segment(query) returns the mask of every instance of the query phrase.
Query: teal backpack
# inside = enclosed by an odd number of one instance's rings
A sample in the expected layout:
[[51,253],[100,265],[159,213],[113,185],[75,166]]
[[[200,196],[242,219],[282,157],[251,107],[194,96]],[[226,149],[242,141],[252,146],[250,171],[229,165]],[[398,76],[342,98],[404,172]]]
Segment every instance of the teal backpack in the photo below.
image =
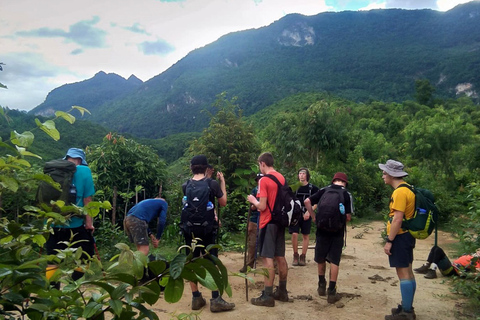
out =
[[409,219],[404,219],[402,223],[402,229],[407,230],[417,239],[425,239],[435,230],[437,230],[439,211],[435,204],[435,200],[432,192],[426,189],[419,188],[406,184],[402,184],[398,187],[406,187],[412,191],[415,195],[415,209],[413,217]]

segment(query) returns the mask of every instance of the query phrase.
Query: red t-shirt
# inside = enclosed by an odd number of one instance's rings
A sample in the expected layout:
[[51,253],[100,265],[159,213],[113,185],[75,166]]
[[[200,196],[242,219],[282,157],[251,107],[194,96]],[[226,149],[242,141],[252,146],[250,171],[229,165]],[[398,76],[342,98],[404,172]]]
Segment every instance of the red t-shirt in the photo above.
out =
[[[265,227],[271,220],[271,213],[269,207],[273,209],[278,189],[276,182],[271,179],[267,177],[262,177],[258,183],[258,187],[257,198],[267,198],[267,205],[265,210],[260,212],[260,223],[259,228],[261,229]],[[285,179],[282,174],[274,170],[268,173],[274,175],[278,179],[280,183],[285,184]]]

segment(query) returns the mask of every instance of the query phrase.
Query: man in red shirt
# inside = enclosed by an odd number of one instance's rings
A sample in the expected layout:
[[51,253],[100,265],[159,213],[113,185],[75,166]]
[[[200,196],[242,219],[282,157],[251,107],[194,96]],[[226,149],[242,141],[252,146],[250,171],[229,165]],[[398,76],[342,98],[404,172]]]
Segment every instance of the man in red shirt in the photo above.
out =
[[[276,300],[287,302],[289,300],[286,287],[287,280],[288,268],[285,256],[285,227],[270,222],[272,219],[270,208],[274,207],[276,197],[278,189],[277,183],[268,177],[264,177],[259,180],[257,197],[250,195],[246,199],[260,211],[260,217],[259,226],[260,230],[259,241],[259,249],[260,255],[263,259],[263,266],[268,269],[268,276],[265,276],[264,283],[264,289],[260,297],[251,299],[252,305],[274,307]],[[262,174],[270,174],[276,177],[282,185],[285,183],[285,177],[274,169],[274,159],[271,153],[266,152],[260,155],[258,159],[259,169]],[[273,287],[275,275],[274,262],[274,258],[278,264],[279,278],[279,288],[273,293]]]

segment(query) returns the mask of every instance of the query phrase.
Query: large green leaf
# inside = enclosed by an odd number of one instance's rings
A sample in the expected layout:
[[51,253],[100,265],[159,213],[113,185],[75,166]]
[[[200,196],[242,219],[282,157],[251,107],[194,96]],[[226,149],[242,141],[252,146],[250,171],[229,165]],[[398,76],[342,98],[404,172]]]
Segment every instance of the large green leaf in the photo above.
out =
[[223,294],[223,290],[224,286],[222,280],[222,278],[218,270],[214,264],[209,260],[204,258],[200,258],[202,259],[198,259],[193,263],[196,263],[200,265],[206,269],[208,273],[212,276],[213,280],[214,280],[218,290],[219,290],[220,294]]
[[57,130],[55,126],[55,122],[51,120],[48,120],[43,123],[41,123],[36,117],[35,122],[40,129],[46,133],[53,139],[57,142],[60,138],[60,134],[58,130]]
[[178,253],[172,260],[170,264],[170,274],[172,278],[177,279],[180,275],[181,274],[185,264],[186,260],[186,255],[181,253]]
[[11,177],[2,175],[1,177],[0,175],[0,186],[13,192],[17,192],[18,188],[19,188],[18,181],[15,179]]
[[21,134],[17,133],[16,131],[12,131],[11,134],[10,138],[12,143],[19,146],[24,147],[28,147],[33,143],[34,137],[33,133],[29,131],[26,131]]
[[62,118],[71,124],[73,124],[75,122],[76,118],[72,115],[68,113],[61,111],[56,111],[55,113],[56,117]]
[[72,106],[72,110],[74,109],[78,110],[81,114],[83,116],[85,112],[88,112],[86,113],[91,114],[88,109],[78,106]]
[[113,310],[115,315],[120,316],[121,312],[122,314],[123,304],[121,300],[109,300],[108,304],[112,309]]
[[174,303],[178,302],[181,298],[183,294],[184,287],[184,283],[183,279],[179,278],[175,279],[171,277],[169,277],[167,285],[164,292],[164,297],[166,302],[170,303]]

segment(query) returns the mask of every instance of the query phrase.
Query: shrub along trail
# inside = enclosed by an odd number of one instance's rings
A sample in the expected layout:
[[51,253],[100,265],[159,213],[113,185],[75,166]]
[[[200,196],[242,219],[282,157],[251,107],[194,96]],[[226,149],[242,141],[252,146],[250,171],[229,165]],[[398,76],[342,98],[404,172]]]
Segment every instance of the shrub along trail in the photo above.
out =
[[[291,266],[293,253],[290,242],[287,242],[287,260],[289,267],[287,290],[293,302],[277,302],[274,308],[260,307],[254,306],[245,300],[245,280],[238,277],[230,277],[233,294],[231,298],[225,295],[224,299],[237,305],[232,312],[211,313],[209,309],[210,292],[202,286],[201,291],[207,300],[207,306],[199,313],[200,319],[290,319],[319,319],[338,320],[349,319],[362,320],[383,319],[401,300],[398,280],[394,269],[389,267],[387,257],[384,253],[380,234],[383,229],[383,222],[371,222],[354,228],[348,226],[347,246],[344,250],[340,267],[340,273],[337,285],[342,299],[335,304],[328,304],[325,297],[321,297],[316,293],[317,285],[317,264],[313,261],[314,251],[310,248],[307,255],[307,266]],[[417,287],[414,305],[417,318],[423,320],[437,320],[458,319],[458,312],[462,313],[463,297],[450,292],[451,285],[449,280],[437,272],[438,278],[433,280],[426,279],[421,275],[416,275]],[[189,287],[186,283],[183,298],[177,304],[169,304],[161,300],[151,308],[158,313],[159,319],[169,319],[173,313],[191,313],[191,292]],[[434,241],[433,236],[425,240],[418,240],[414,254],[414,269],[424,263]],[[230,272],[236,272],[243,266],[243,253],[223,253],[219,256]],[[249,283],[248,299],[258,296],[263,287],[263,276],[252,274],[255,284]],[[439,246],[443,247],[451,259],[455,258],[449,250],[448,244],[454,243],[455,239],[449,234],[439,231]],[[310,247],[315,245],[311,235]],[[275,283],[279,284],[277,275]]]

